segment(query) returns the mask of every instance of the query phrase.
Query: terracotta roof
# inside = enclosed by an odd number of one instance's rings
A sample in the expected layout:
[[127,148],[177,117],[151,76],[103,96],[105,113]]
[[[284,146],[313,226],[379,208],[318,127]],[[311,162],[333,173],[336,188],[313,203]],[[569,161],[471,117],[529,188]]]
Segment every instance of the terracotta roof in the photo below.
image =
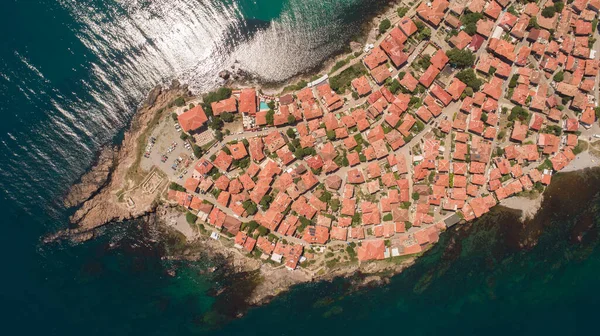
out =
[[257,109],[257,101],[256,92],[254,88],[247,88],[243,89],[240,95],[239,106],[239,111],[243,113],[256,113]]
[[189,132],[201,127],[208,119],[203,109],[199,104],[191,109],[183,113],[177,117],[180,125],[185,132]]

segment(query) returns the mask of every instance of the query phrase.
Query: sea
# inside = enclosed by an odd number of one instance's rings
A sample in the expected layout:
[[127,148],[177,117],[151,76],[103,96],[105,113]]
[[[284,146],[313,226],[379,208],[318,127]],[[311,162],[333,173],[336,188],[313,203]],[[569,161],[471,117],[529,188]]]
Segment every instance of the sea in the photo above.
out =
[[69,226],[68,218],[75,210],[63,207],[61,200],[68,188],[90,168],[101,145],[118,142],[140,102],[154,85],[178,79],[198,94],[222,85],[217,73],[226,69],[241,69],[263,83],[277,83],[310,71],[347,47],[350,40],[361,34],[364,24],[381,11],[388,1],[370,0],[3,0],[0,4],[0,208],[3,220],[0,242],[4,270],[0,278],[1,324],[4,335],[322,335],[408,334],[417,335],[596,334],[596,314],[600,307],[600,260],[598,228],[600,221],[600,171],[556,175],[537,217],[522,224],[518,213],[499,207],[473,223],[455,226],[441,235],[441,241],[417,260],[416,264],[387,283],[356,289],[354,278],[298,285],[262,307],[247,307],[242,300],[250,280],[221,271],[227,266],[207,256],[193,262],[173,261],[166,258],[173,246],[156,228],[138,220],[105,226],[95,240],[77,244],[66,242],[43,244],[40,238]]

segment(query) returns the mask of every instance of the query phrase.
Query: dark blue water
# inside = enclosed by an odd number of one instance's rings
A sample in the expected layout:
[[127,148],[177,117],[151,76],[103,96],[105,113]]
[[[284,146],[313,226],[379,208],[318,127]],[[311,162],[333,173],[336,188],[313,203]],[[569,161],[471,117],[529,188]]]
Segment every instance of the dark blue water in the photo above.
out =
[[[70,185],[89,167],[99,146],[110,141],[127,125],[138,103],[155,84],[178,77],[198,91],[218,86],[218,71],[234,65],[268,81],[280,81],[321,63],[324,58],[346,46],[345,41],[358,32],[361,21],[373,13],[381,3],[374,0],[205,1],[187,0],[118,1],[4,0],[0,6],[0,116],[0,208],[4,219],[0,242],[4,263],[0,294],[4,309],[0,318],[6,334],[94,335],[171,334],[284,334],[329,333],[362,334],[372,332],[427,334],[444,332],[455,334],[540,334],[573,334],[595,330],[592,314],[598,309],[599,257],[597,242],[599,178],[569,179],[562,186],[581,185],[586,192],[545,207],[545,217],[539,220],[540,236],[522,229],[513,215],[502,213],[442,236],[442,242],[423,257],[417,265],[384,286],[351,294],[348,281],[300,286],[266,306],[250,310],[245,318],[228,323],[227,308],[240,303],[228,296],[213,296],[213,291],[232,280],[204,271],[216,262],[204,258],[194,263],[178,263],[161,260],[171,246],[155,228],[134,222],[106,228],[100,238],[81,245],[40,244],[40,237],[66,227],[71,210],[63,207],[59,200]],[[540,243],[523,248],[516,243],[531,235]],[[560,207],[571,199],[579,199],[572,207]],[[167,275],[169,269],[177,269],[177,277]]]

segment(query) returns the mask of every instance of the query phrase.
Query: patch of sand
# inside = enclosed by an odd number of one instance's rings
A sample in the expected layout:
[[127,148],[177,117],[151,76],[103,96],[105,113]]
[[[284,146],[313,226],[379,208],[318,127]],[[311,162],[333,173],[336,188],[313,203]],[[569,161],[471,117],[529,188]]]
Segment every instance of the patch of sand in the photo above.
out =
[[500,201],[500,205],[513,209],[522,211],[521,221],[531,218],[533,218],[541,206],[541,203],[543,199],[543,195],[539,195],[537,198],[533,199],[526,197],[512,197],[504,199]]
[[185,215],[177,212],[173,212],[168,214],[164,219],[166,224],[171,227],[180,232],[186,237],[187,241],[191,241],[195,240],[198,236],[198,232],[191,227],[186,220]]
[[600,166],[600,159],[592,154],[588,150],[577,155],[574,160],[573,160],[560,172],[568,172],[580,170],[587,168],[590,168]]

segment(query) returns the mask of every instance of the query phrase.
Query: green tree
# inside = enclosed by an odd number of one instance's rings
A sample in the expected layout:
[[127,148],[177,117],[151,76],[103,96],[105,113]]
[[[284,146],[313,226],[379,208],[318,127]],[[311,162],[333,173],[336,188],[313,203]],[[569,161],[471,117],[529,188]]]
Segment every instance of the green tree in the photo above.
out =
[[419,32],[419,39],[424,40],[428,40],[431,38],[432,32],[430,28],[428,27],[425,28]]
[[526,109],[525,109],[520,106],[514,106],[511,110],[511,112],[508,117],[509,122],[510,121],[514,121],[516,119],[523,121],[527,120],[529,114]]
[[269,110],[266,115],[266,121],[270,126],[274,125],[274,110]]
[[538,17],[534,16],[530,18],[528,25],[528,29],[535,28],[539,28],[539,26],[537,22],[537,18]]
[[562,82],[564,79],[564,72],[562,71],[557,72],[553,77],[553,80],[557,82]]
[[430,58],[431,59],[430,55],[426,55],[428,54],[424,55],[417,61],[417,64],[423,69],[427,69],[431,64]]
[[389,19],[385,19],[383,20],[382,20],[379,26],[379,31],[382,35],[384,33],[391,27],[391,23]]
[[192,213],[188,211],[186,214],[186,220],[189,224],[193,224],[197,221],[198,217]]
[[200,158],[203,154],[203,152],[202,148],[197,145],[193,144],[192,147],[194,155],[196,158]]
[[296,134],[294,130],[292,128],[288,128],[286,132],[286,134],[290,139],[294,139],[296,138]]
[[398,8],[397,9],[397,13],[400,18],[401,16],[401,18],[405,16],[409,9],[408,7],[400,7]]
[[234,115],[228,112],[223,112],[220,116],[223,121],[226,122],[232,122],[234,119]]
[[296,120],[294,116],[290,114],[289,116],[288,114],[287,120],[288,124],[293,124]]
[[268,234],[269,232],[269,230],[265,227],[261,225],[257,228],[258,235],[260,236],[264,236]]
[[210,92],[203,96],[203,101],[202,106],[204,110],[209,117],[213,115],[212,107],[212,103],[220,101],[231,97],[232,90],[228,88],[222,87],[216,91]]
[[174,111],[171,115],[172,119],[177,122],[178,120],[178,116]]
[[304,152],[302,148],[298,147],[295,151],[294,154],[295,158],[299,160],[303,159],[304,155]]
[[420,196],[421,195],[417,192],[413,192],[411,196],[411,198],[415,201],[419,200]]
[[399,90],[400,92],[401,86],[399,82],[398,79],[393,79],[389,85],[388,88],[389,89],[391,93],[396,94]]
[[[258,209],[255,203],[250,200],[247,200],[242,203],[243,207],[247,213],[249,215],[253,215],[257,213]],[[251,232],[255,229],[252,229],[252,230],[248,232]]]
[[475,61],[475,55],[470,51],[466,49],[463,50],[455,48],[453,48],[446,52],[446,54],[449,58],[449,62],[453,65],[460,68],[465,68],[473,66]]
[[335,131],[331,130],[327,130],[329,131],[326,131],[326,135],[328,139],[328,140],[332,141],[336,139]]
[[222,141],[223,139],[223,134],[220,130],[216,130],[215,133],[215,139],[218,141]]
[[330,205],[331,209],[334,213],[338,211],[340,207],[340,200],[338,199],[332,199],[329,205]]
[[515,88],[517,86],[518,82],[519,76],[518,74],[514,74],[511,78],[509,82],[508,88]]
[[546,7],[542,10],[541,15],[546,18],[550,18],[554,17],[556,10],[554,7],[550,6]]
[[303,149],[304,155],[305,156],[310,155],[314,155],[316,154],[316,150],[315,149],[311,147],[308,147]]
[[224,124],[222,120],[218,116],[214,116],[208,126],[214,130],[219,130],[223,128]]
[[465,26],[464,31],[468,34],[472,36],[476,34],[477,30],[477,22],[482,19],[483,19],[483,14],[479,13],[466,13],[468,14],[464,14],[461,18],[461,23],[462,21],[464,28]]
[[422,22],[423,21],[418,20],[414,21],[414,22],[416,26],[418,31],[421,31],[426,28],[426,25]]
[[473,89],[473,91],[478,91],[483,83],[482,79],[477,78],[475,71],[471,68],[462,70],[455,76],[469,87]]

